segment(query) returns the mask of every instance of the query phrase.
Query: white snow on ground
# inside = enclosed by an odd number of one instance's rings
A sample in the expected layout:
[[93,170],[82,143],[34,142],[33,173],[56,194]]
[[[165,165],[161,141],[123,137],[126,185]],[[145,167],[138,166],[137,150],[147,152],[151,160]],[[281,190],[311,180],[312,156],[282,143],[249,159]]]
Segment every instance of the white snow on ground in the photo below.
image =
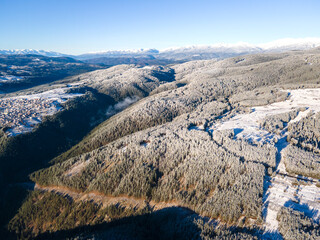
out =
[[[11,99],[42,99],[55,100],[59,102],[60,103],[64,102],[68,99],[79,96],[83,95],[84,94],[76,93],[67,93],[65,92],[71,88],[58,88],[51,90],[36,94],[26,95],[8,98]],[[1,100],[5,99],[7,98],[4,98]]]
[[[306,111],[299,112],[298,116],[289,123],[299,121],[311,113],[315,113],[320,111],[320,89],[300,89],[296,90],[288,90],[290,96],[288,100],[267,105],[252,108],[250,113],[237,115],[229,119],[216,124],[207,130],[214,132],[218,130],[235,129],[236,138],[244,138],[250,141],[266,142],[276,142],[275,145],[278,148],[280,160],[274,176],[269,178],[265,183],[268,187],[264,197],[264,208],[263,213],[265,220],[265,226],[266,234],[265,238],[269,238],[268,233],[277,233],[278,226],[277,215],[281,207],[285,206],[303,212],[307,216],[312,217],[315,221],[319,222],[320,218],[320,187],[315,186],[318,180],[309,178],[303,178],[306,180],[302,180],[296,176],[288,176],[283,160],[282,154],[288,144],[286,140],[287,132],[287,127],[278,135],[268,132],[260,127],[260,121],[269,116],[288,112],[301,107],[307,107]],[[279,235],[274,235],[273,238],[282,237]]]
[[264,203],[265,224],[266,230],[272,232],[277,230],[278,228],[277,214],[283,206],[291,208],[298,211],[304,212],[305,215],[312,218],[317,222],[319,222],[320,214],[320,188],[316,186],[316,183],[312,181],[314,179],[304,180],[306,181],[300,180],[298,185],[297,179],[294,177],[287,176],[285,171],[284,175],[277,174],[271,179],[269,188],[265,195]]
[[61,104],[69,99],[83,95],[84,94],[72,93],[65,93],[70,88],[58,88],[52,90],[36,94],[19,96],[15,97],[5,98],[0,98],[0,127],[5,127],[9,128],[6,131],[9,136],[13,136],[31,131],[35,126],[41,122],[43,117],[48,115],[52,115],[61,110],[62,108]]
[[248,114],[241,114],[237,115],[230,119],[214,125],[211,130],[241,129],[243,130],[237,134],[237,137],[244,138],[251,140],[260,141],[269,141],[278,136],[271,134],[265,130],[260,127],[260,122],[267,117],[278,114],[288,112],[301,107],[307,107],[309,111],[302,112],[297,116],[299,117],[293,121],[297,121],[306,116],[310,112],[320,112],[320,89],[298,89],[296,90],[287,90],[290,94],[290,98],[288,100],[281,102],[277,102],[269,105],[256,107],[252,108],[252,112]]
[[24,79],[24,77],[20,77],[11,75],[6,75],[4,76],[0,76],[0,84],[5,82],[20,81]]

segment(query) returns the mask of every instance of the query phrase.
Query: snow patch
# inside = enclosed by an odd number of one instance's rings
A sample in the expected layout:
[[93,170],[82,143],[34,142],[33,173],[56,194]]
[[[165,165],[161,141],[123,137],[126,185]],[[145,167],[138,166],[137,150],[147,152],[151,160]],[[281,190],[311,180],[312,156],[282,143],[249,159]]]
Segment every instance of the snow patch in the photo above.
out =
[[320,89],[298,89],[296,90],[289,90],[285,91],[290,94],[290,98],[287,100],[282,102],[278,102],[268,105],[264,106],[260,106],[252,108],[250,113],[246,114],[240,114],[233,117],[228,120],[218,123],[211,127],[211,130],[242,129],[236,136],[240,138],[245,138],[251,141],[266,142],[271,142],[275,140],[278,136],[267,131],[260,127],[260,124],[266,117],[289,112],[295,109],[303,107],[307,107],[308,111],[300,112],[296,119],[292,120],[292,122],[299,121],[304,117],[311,113],[320,112]]
[[10,136],[15,136],[22,133],[30,132],[37,124],[41,123],[44,116],[52,115],[61,110],[62,110],[61,104],[70,99],[76,97],[83,95],[78,93],[69,93],[65,92],[70,88],[58,88],[55,89],[36,94],[17,96],[18,97],[2,98],[0,100],[0,127],[7,127],[6,133]]
[[0,76],[0,84],[2,83],[9,82],[20,81],[24,79],[24,77],[15,76],[11,75],[7,75],[3,76]]
[[299,181],[294,177],[287,176],[286,174],[278,175],[271,179],[269,188],[266,193],[264,201],[264,205],[265,225],[267,231],[276,231],[278,228],[277,214],[283,206],[291,208],[298,211],[303,212],[307,216],[313,218],[317,222],[319,222],[320,216],[320,188],[315,185],[314,180],[309,181],[307,180],[305,181],[301,180]]

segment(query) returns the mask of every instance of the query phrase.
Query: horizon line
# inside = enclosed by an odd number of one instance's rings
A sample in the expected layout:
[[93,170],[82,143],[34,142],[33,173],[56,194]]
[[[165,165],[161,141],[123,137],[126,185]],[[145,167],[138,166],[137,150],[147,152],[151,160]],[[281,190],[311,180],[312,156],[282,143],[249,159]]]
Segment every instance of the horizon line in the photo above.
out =
[[133,53],[146,52],[151,50],[155,50],[159,51],[159,53],[167,51],[171,51],[186,48],[193,48],[210,47],[214,48],[223,47],[230,48],[240,46],[244,46],[248,47],[266,49],[278,46],[293,45],[297,44],[300,42],[308,43],[306,42],[316,42],[320,47],[320,37],[307,37],[303,38],[283,38],[271,41],[255,44],[244,41],[239,41],[234,43],[220,42],[209,44],[189,44],[169,47],[160,49],[156,48],[138,48],[116,49],[109,49],[97,51],[92,51],[74,54],[72,53],[66,53],[55,50],[50,50],[30,48],[12,49],[0,49],[0,51],[42,51],[50,53],[56,53],[64,55],[81,56],[79,55],[92,54],[115,53]]

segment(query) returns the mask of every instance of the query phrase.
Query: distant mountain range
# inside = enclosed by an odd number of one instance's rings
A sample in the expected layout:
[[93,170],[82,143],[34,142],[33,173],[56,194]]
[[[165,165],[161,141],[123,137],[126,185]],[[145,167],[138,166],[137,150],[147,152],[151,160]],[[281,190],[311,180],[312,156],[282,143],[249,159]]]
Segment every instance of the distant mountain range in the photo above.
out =
[[13,50],[0,50],[0,54],[7,55],[16,55],[14,54],[25,55],[29,54],[36,55],[41,55],[49,57],[56,57],[71,56],[66,54],[50,51],[41,50],[27,49],[15,49]]
[[[23,54],[21,53],[16,55],[0,55],[0,93],[7,93],[27,88],[38,85],[55,81],[67,77],[103,68],[103,67],[86,63],[69,57],[50,57],[33,54]],[[43,50],[38,52],[44,52]]]
[[[168,60],[167,62],[198,60],[212,59],[216,58],[220,59],[247,54],[271,52],[279,52],[295,50],[305,50],[320,46],[320,38],[305,38],[301,39],[283,39],[263,44],[259,44],[255,45],[246,43],[228,44],[220,44],[197,46],[178,47],[161,50],[153,49],[125,50],[120,50],[90,53],[73,56],[61,53],[49,51],[28,49],[20,50],[0,50],[0,54],[35,54],[53,57],[67,56],[90,63],[102,63],[107,65],[117,63],[137,63],[141,62],[146,63],[146,59],[153,59],[149,64],[158,63],[154,59]],[[116,59],[123,58],[122,60],[114,60]]]

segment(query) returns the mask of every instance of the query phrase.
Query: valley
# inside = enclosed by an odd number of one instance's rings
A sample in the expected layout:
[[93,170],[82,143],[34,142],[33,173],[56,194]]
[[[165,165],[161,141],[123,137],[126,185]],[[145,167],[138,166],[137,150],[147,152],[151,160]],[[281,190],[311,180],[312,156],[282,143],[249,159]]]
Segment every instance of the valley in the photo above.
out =
[[100,66],[87,64],[68,57],[48,57],[40,55],[24,54],[5,54],[0,56],[0,93],[6,93],[15,92],[24,89],[43,84],[52,82],[70,76],[103,68]]

